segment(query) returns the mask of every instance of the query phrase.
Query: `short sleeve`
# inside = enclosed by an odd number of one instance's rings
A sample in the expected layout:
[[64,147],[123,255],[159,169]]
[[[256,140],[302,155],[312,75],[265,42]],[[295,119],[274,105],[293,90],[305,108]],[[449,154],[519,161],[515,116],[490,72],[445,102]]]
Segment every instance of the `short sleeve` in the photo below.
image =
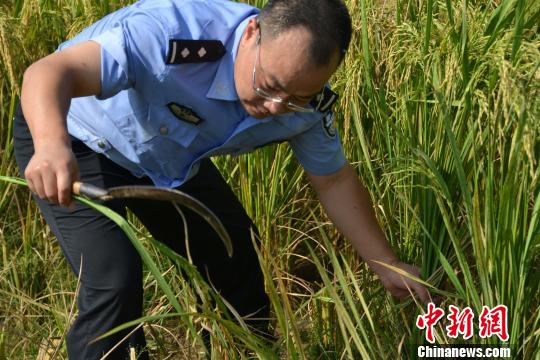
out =
[[90,39],[100,44],[101,48],[101,93],[98,99],[105,99],[113,96],[122,90],[132,87],[145,86],[159,79],[165,69],[165,55],[167,43],[166,33],[158,22],[147,14],[140,12],[136,12],[114,24],[112,28]]
[[334,118],[333,112],[327,112],[319,121],[306,131],[290,139],[289,142],[296,157],[307,172],[314,175],[321,176],[330,175],[336,172],[346,165],[347,161],[345,157],[339,135],[333,124]]

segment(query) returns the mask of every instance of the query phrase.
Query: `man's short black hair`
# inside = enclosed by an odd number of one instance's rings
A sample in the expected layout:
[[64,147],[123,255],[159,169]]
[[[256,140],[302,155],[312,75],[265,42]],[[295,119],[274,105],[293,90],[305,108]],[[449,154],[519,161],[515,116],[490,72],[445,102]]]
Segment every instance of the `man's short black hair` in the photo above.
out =
[[294,27],[301,26],[305,28],[314,36],[309,48],[310,56],[314,65],[319,66],[327,65],[335,52],[339,51],[339,63],[342,60],[349,45],[351,37],[351,20],[347,8],[342,0],[271,0],[262,8],[258,18],[265,35],[275,38],[281,33]]

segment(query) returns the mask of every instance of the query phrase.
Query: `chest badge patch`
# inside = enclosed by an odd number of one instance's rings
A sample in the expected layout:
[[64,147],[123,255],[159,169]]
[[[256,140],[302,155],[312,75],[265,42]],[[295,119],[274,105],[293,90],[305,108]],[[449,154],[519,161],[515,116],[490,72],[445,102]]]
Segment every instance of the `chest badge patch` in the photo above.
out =
[[334,121],[334,113],[330,111],[323,116],[322,121],[322,125],[324,130],[326,134],[329,138],[335,138],[336,136],[336,129]]
[[169,49],[166,60],[166,64],[179,64],[194,63],[211,62],[219,60],[226,53],[226,49],[221,41],[217,40],[195,40],[173,39],[169,39]]
[[198,114],[188,107],[171,102],[166,105],[174,116],[181,120],[195,125],[199,125],[203,120]]

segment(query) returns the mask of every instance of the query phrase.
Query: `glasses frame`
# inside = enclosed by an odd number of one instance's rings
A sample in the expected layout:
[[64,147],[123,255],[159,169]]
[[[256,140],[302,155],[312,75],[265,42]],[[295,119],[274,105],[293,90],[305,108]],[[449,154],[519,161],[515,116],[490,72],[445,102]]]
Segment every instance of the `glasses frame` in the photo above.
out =
[[261,30],[259,25],[258,29],[259,33],[258,33],[256,41],[257,47],[257,51],[252,73],[252,87],[254,92],[259,96],[265,99],[269,100],[273,102],[281,105],[283,104],[290,110],[297,112],[312,113],[316,111],[314,107],[313,108],[309,101],[305,106],[301,106],[294,103],[290,101],[286,101],[279,96],[275,96],[260,88],[256,86],[256,69],[259,62],[260,47],[261,37]]

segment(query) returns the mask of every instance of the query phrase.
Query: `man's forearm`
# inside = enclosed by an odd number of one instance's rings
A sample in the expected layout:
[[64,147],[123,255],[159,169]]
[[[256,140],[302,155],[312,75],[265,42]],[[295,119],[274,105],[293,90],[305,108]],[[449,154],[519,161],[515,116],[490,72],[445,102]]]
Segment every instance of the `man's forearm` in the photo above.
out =
[[309,176],[328,215],[343,235],[349,239],[362,258],[367,261],[373,270],[377,271],[382,267],[372,261],[374,260],[388,263],[392,263],[398,260],[386,239],[378,223],[374,213],[372,203],[368,192],[360,182],[353,168],[349,164],[335,175],[323,182],[317,177]]

